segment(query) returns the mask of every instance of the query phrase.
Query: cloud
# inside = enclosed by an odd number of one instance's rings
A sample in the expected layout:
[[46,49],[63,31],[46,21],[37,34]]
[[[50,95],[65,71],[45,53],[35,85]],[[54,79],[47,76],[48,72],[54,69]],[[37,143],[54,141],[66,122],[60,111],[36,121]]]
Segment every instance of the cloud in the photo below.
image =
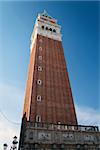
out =
[[4,149],[3,148],[3,144],[6,143],[10,146],[9,147],[8,149],[9,149],[14,136],[16,135],[19,139],[20,129],[21,124],[16,124],[11,122],[13,122],[20,123],[21,121],[23,107],[24,91],[18,87],[14,85],[2,83],[0,83],[0,150]]
[[10,118],[17,121],[14,122],[20,122],[21,117],[23,108],[24,92],[24,90],[19,87],[15,85],[10,84],[0,83],[0,110],[2,110],[6,116],[7,113],[8,118]]
[[100,126],[100,111],[99,110],[95,110],[95,109],[84,106],[80,106],[76,105],[76,111],[79,124],[85,125],[89,125]]

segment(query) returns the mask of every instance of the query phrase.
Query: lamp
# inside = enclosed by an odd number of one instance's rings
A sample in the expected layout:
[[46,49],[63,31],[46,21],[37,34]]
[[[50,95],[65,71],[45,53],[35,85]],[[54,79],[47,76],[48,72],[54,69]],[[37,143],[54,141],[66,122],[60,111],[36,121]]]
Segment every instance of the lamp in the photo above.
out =
[[7,150],[8,145],[5,143],[3,145],[3,149],[6,150]]
[[13,138],[13,143],[12,141],[13,146],[12,144],[12,149],[15,150],[17,149],[17,142],[18,144],[17,137],[15,135]]

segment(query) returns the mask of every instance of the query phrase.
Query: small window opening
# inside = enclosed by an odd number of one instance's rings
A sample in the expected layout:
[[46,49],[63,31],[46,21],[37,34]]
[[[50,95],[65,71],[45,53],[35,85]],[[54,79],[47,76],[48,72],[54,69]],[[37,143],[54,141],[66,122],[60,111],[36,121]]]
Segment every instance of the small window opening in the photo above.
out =
[[56,33],[56,30],[54,28],[53,31],[54,32]]
[[52,28],[48,29],[51,31],[52,31]]
[[48,27],[46,27],[46,30],[48,30]]
[[40,66],[38,66],[38,71],[42,71],[42,67]]
[[42,47],[39,47],[39,50],[42,50]]
[[38,79],[37,82],[38,85],[41,85],[42,84],[42,80]]
[[36,117],[36,122],[41,122],[41,117],[42,116],[38,115]]
[[44,29],[44,26],[42,26],[42,29]]
[[37,97],[37,101],[41,101],[41,96],[39,94]]

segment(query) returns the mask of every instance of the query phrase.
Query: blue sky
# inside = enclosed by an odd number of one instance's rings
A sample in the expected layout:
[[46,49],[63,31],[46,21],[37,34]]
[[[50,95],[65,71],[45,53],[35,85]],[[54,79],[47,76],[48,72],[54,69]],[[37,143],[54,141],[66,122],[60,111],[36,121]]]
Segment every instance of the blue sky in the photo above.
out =
[[[59,24],[62,26],[63,44],[65,56],[67,63],[73,95],[78,116],[82,117],[80,110],[85,111],[85,110],[91,114],[91,112],[95,114],[94,118],[96,118],[100,108],[100,104],[99,99],[100,99],[99,86],[99,7],[98,2],[92,1],[89,2],[85,1],[83,2],[79,1],[75,2],[71,1],[56,2],[25,2],[0,2],[0,84],[0,88],[2,91],[0,95],[0,109],[6,114],[8,118],[16,122],[20,122],[22,113],[25,88],[26,83],[29,60],[30,54],[30,38],[33,30],[36,17],[38,13],[43,12],[44,9],[53,17],[57,19]],[[86,113],[83,117],[78,119],[84,119],[86,124],[87,123],[93,124],[98,120],[92,120],[91,118],[91,123],[90,122],[88,117],[86,121],[85,119]],[[4,122],[4,118],[0,115],[0,116]],[[8,127],[12,129],[10,123]],[[80,123],[84,123],[79,121]]]

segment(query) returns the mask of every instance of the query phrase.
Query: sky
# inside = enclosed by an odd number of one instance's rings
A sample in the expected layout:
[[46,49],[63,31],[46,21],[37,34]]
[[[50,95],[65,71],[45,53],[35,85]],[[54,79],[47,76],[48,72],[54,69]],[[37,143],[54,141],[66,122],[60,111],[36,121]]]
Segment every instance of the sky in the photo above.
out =
[[100,21],[99,18],[100,13],[99,9],[100,3],[95,1],[58,1],[60,2],[54,1],[49,2],[41,1],[20,1],[16,2],[12,1],[0,1],[0,150],[2,149],[3,143],[7,142],[10,146],[13,136],[17,135],[19,137],[20,126],[23,108],[24,99],[26,82],[28,73],[28,67],[30,55],[30,40],[34,25],[37,15],[45,10],[53,17],[57,19],[62,28],[62,40],[64,51],[65,57],[67,64],[71,86],[78,120],[79,124],[92,125],[100,125],[100,86],[99,77],[100,73],[99,52],[99,25]]

